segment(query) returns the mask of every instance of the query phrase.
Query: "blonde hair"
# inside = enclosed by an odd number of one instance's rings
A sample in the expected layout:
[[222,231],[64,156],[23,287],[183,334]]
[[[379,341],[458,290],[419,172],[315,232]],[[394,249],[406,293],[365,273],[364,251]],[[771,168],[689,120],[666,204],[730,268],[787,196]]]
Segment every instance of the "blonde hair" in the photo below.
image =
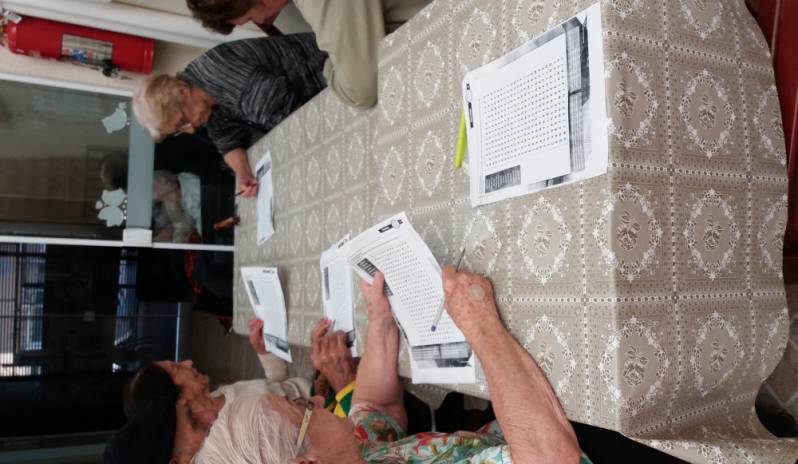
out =
[[174,76],[163,74],[147,79],[134,93],[132,102],[134,114],[141,125],[148,130],[155,141],[159,141],[171,134],[162,126],[174,116],[175,112],[180,111],[183,100],[180,90],[190,86],[189,82],[179,75]]

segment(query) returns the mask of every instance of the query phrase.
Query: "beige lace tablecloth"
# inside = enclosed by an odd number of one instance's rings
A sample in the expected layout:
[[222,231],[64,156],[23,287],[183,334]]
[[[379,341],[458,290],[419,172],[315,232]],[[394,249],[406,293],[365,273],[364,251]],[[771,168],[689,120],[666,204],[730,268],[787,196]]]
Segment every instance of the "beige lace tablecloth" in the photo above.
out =
[[[357,234],[378,220],[404,210],[440,263],[452,263],[463,243],[469,248],[465,269],[491,276],[505,324],[545,370],[570,419],[614,430],[689,461],[713,463],[792,463],[798,455],[798,443],[774,438],[759,424],[752,405],[760,385],[777,364],[787,341],[788,322],[781,267],[786,206],[785,151],[774,78],[764,38],[741,0],[602,1],[607,107],[610,120],[610,170],[605,176],[474,209],[468,203],[468,170],[451,168],[463,73],[496,58],[593,3],[586,0],[438,0],[381,44],[379,106],[365,112],[347,108],[327,90],[295,113],[249,151],[251,164],[271,149],[276,190],[276,234],[263,246],[256,246],[255,200],[238,200],[242,222],[236,230],[236,265],[278,265],[285,291],[291,343],[308,344],[310,328],[321,315],[319,254],[345,233]],[[244,334],[251,311],[239,276],[235,281],[235,330]],[[476,396],[488,396],[482,370],[478,367],[478,384],[446,386]],[[356,292],[361,335],[365,321],[360,292]],[[404,348],[399,361],[404,375],[410,372]],[[549,241],[535,242],[542,230]]]

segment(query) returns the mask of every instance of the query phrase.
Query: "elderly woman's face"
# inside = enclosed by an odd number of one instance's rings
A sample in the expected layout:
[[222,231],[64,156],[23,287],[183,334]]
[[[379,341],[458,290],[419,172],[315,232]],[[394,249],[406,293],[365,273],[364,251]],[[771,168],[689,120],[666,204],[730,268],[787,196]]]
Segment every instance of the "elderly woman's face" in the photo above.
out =
[[200,127],[207,123],[212,113],[212,105],[209,100],[209,96],[205,92],[198,88],[193,86],[186,86],[180,89],[182,101],[178,112],[175,112],[167,122],[165,132],[176,135],[184,133],[192,134]]
[[208,377],[200,373],[194,368],[192,360],[187,360],[179,362],[165,360],[155,363],[168,373],[173,383],[181,390],[186,389],[194,391],[201,391],[207,389],[209,385]]

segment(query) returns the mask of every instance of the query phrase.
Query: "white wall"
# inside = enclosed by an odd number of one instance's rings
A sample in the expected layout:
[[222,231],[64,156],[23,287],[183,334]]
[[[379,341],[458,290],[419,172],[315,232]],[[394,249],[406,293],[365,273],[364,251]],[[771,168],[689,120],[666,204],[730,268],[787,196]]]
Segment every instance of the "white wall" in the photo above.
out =
[[[11,53],[7,48],[0,47],[0,72],[29,77],[51,79],[78,84],[91,85],[130,90],[148,76],[139,74],[123,73],[124,79],[114,79],[103,76],[100,71],[69,63],[30,57]],[[154,73],[173,73],[182,69],[193,59],[203,52],[201,49],[163,42],[156,42]]]

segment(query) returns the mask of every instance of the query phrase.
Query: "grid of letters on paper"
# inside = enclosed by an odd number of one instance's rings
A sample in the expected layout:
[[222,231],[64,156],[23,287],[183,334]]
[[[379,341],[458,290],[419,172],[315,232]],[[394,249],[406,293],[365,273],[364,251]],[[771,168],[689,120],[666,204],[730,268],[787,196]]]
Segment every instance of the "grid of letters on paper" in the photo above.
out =
[[567,95],[567,65],[565,55],[561,56],[532,69],[530,73],[512,83],[484,95],[479,101],[484,107],[483,141],[482,145],[486,171],[491,171],[511,162],[518,162],[526,154],[567,143],[569,138]]
[[[377,250],[385,250],[384,254],[377,254],[373,256],[376,266],[389,276],[394,277],[389,284],[395,296],[400,298],[405,307],[409,309],[408,314],[419,334],[423,334],[423,344],[439,343],[447,334],[447,330],[430,331],[435,311],[419,311],[413,309],[425,306],[439,307],[442,298],[440,286],[440,282],[431,281],[426,274],[419,272],[423,267],[408,244],[402,241],[397,241],[398,243],[391,247],[385,247]],[[402,269],[412,269],[412,272],[402,271]],[[403,277],[396,280],[395,276]]]

